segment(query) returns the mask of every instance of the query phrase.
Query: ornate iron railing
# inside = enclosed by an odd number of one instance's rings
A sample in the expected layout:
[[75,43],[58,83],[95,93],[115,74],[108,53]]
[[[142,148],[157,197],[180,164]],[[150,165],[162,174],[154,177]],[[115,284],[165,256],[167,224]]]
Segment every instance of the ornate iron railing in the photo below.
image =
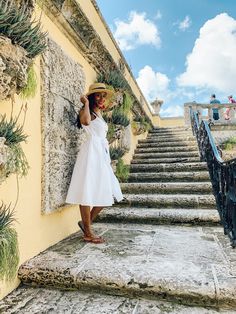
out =
[[208,166],[210,177],[212,183],[213,191],[216,200],[216,204],[224,230],[224,231],[230,238],[232,247],[236,247],[236,158],[228,161],[223,160],[217,148],[213,138],[207,121],[205,120],[199,121],[198,113],[191,111],[191,122],[193,133],[196,136],[202,161],[206,161]]

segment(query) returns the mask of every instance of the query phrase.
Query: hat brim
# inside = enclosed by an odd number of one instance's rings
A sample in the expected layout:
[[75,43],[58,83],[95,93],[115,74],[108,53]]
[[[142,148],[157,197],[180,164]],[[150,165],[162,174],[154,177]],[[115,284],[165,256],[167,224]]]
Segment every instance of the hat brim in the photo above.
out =
[[107,89],[101,89],[103,90],[99,89],[94,89],[94,90],[87,93],[86,96],[88,96],[95,93],[104,93],[108,94],[106,96],[106,98],[110,98],[114,95],[114,91]]

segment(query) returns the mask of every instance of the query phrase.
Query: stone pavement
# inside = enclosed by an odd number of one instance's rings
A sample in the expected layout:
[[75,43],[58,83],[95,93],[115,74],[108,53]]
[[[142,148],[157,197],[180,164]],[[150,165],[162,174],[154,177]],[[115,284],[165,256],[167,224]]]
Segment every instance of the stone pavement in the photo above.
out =
[[[79,232],[58,243],[22,265],[18,273],[23,285],[0,302],[0,313],[134,313],[236,313],[236,253],[230,246],[228,238],[224,236],[223,229],[220,225],[205,163],[200,163],[195,141],[188,130],[180,129],[153,130],[145,141],[140,141],[133,159],[131,169],[130,182],[121,185],[126,198],[123,202],[103,211],[94,227],[96,231],[106,239],[105,243],[99,245],[83,243],[81,232]],[[190,154],[194,153],[194,160],[181,155],[187,152],[178,149],[189,145],[191,146]],[[147,144],[155,143],[154,148],[149,145],[149,152],[139,150]],[[172,150],[178,148],[174,154],[170,152],[169,144]],[[145,164],[154,166],[145,168]]]

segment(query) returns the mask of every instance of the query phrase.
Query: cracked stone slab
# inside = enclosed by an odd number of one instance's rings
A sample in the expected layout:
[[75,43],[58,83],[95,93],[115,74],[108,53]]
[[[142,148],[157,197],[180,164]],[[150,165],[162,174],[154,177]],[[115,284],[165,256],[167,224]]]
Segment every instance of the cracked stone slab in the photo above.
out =
[[152,194],[150,193],[159,194],[172,194],[184,192],[182,193],[186,194],[207,194],[212,193],[212,184],[209,182],[175,182],[157,183],[153,182],[153,183],[144,182],[146,183],[140,182],[142,183],[121,183],[121,188],[123,192],[123,193]]
[[232,306],[236,304],[235,296],[236,288],[236,278],[229,275],[227,262],[219,244],[216,240],[216,233],[222,232],[221,228],[213,227],[202,228],[198,227],[168,226],[139,225],[101,224],[96,224],[97,233],[103,234],[106,242],[100,245],[90,244],[83,244],[79,233],[50,248],[21,266],[19,276],[24,283],[38,285],[51,286],[72,289],[92,289],[102,291],[111,294],[157,297],[170,300],[176,300],[190,304],[196,304],[205,306],[222,304]]
[[194,163],[173,163],[171,164],[167,163],[159,164],[161,163],[155,164],[131,164],[130,169],[131,173],[143,171],[147,172],[149,171],[168,172],[172,172],[191,171],[204,171],[208,170],[207,165],[205,162],[196,162]]
[[201,209],[173,209],[163,208],[165,209],[150,208],[124,207],[126,208],[116,207],[111,207],[103,210],[97,219],[97,221],[107,222],[130,223],[153,224],[181,224],[204,225],[216,225],[220,223],[220,218],[217,210]]
[[[140,140],[141,141],[155,141],[166,142],[170,142],[183,141],[183,136],[177,136],[173,137],[166,135],[163,136],[159,135],[157,136],[152,134],[148,134],[146,139]],[[184,139],[188,141],[188,140],[192,141],[196,141],[196,138],[192,135],[188,136],[184,136]]]
[[43,313],[60,314],[64,313],[71,314],[77,314],[81,313],[92,314],[151,314],[177,314],[215,314],[219,313],[232,314],[236,312],[228,309],[192,307],[175,303],[162,301],[148,300],[137,298],[130,298],[118,296],[112,296],[99,293],[85,292],[56,290],[41,288],[34,288],[22,286],[0,302],[0,312],[7,314],[34,314]]
[[176,182],[174,181],[183,182],[189,182],[187,181],[194,182],[205,181],[209,181],[209,172],[205,171],[197,171],[193,172],[164,172],[160,173],[152,172],[147,173],[143,172],[135,173],[130,173],[128,181],[131,182]]

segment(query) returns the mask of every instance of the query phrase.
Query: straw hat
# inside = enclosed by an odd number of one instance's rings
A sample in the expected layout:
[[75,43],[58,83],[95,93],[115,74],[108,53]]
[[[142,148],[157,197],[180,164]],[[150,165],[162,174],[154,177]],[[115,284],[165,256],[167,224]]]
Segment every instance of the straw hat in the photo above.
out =
[[89,86],[89,90],[87,94],[85,95],[88,96],[94,93],[106,92],[105,93],[107,94],[106,98],[109,97],[110,97],[115,93],[111,90],[107,89],[105,84],[101,83],[94,83]]

